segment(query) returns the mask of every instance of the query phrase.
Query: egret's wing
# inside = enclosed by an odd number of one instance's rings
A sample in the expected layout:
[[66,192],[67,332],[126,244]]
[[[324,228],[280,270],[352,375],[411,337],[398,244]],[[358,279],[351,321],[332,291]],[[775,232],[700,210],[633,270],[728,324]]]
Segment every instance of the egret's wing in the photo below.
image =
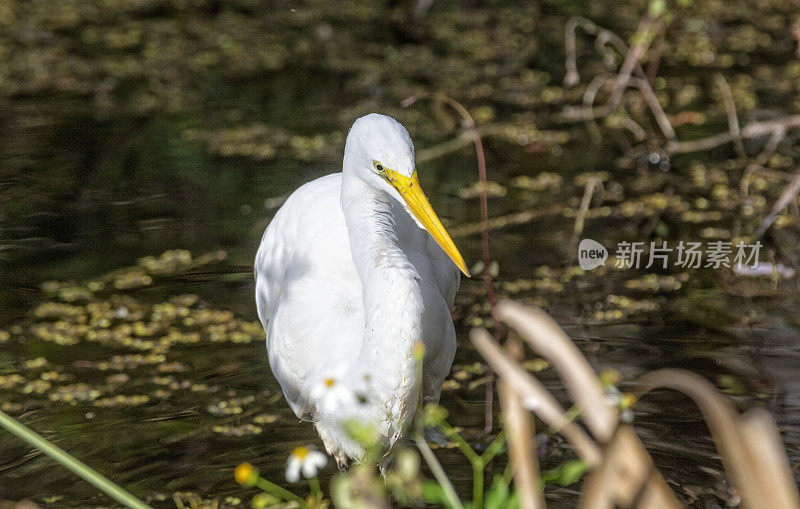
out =
[[[287,224],[281,209],[269,224],[262,238],[261,244],[256,256],[254,268],[256,304],[259,318],[267,334],[267,350],[270,351],[270,342],[274,342],[271,332],[271,326],[285,289],[286,280],[289,273],[292,247],[288,239]],[[280,384],[287,401],[298,416],[305,415],[307,403],[301,399],[301,386],[281,374],[286,369],[279,361],[277,367],[272,359],[269,360],[274,373]]]
[[290,196],[268,226],[255,260],[256,298],[259,317],[267,333],[267,349],[273,373],[280,384],[288,403],[300,418],[309,419],[313,413],[313,402],[308,401],[309,385],[338,358],[348,352],[357,351],[360,345],[348,345],[347,341],[361,341],[358,333],[364,325],[360,302],[360,284],[354,271],[345,224],[339,203],[341,174],[334,174],[316,180],[301,187]]

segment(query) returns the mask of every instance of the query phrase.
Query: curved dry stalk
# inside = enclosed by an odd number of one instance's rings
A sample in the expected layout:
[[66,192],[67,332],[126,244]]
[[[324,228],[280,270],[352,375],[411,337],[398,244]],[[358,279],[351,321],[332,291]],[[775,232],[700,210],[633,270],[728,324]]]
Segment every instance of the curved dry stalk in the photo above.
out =
[[581,409],[583,418],[592,433],[600,442],[605,443],[609,441],[618,423],[618,411],[608,404],[605,392],[591,367],[575,345],[552,318],[539,309],[527,307],[509,300],[505,300],[498,303],[497,314],[504,322],[515,329],[527,341],[531,348],[552,363],[577,406]]
[[[662,369],[647,374],[640,379],[641,392],[646,393],[655,389],[662,388],[677,390],[687,395],[696,403],[708,425],[715,443],[722,456],[723,464],[732,482],[737,488],[742,497],[742,506],[751,508],[762,507],[788,507],[775,504],[773,497],[777,491],[773,487],[780,479],[763,479],[755,468],[755,454],[752,449],[763,447],[763,444],[756,444],[757,437],[746,437],[739,425],[739,416],[731,402],[719,394],[708,381],[696,374],[677,369]],[[754,425],[763,427],[763,423]]]
[[535,429],[533,420],[523,405],[521,398],[507,381],[501,378],[497,383],[500,404],[502,409],[504,426],[507,435],[509,459],[514,469],[514,478],[520,503],[521,509],[537,509],[545,507],[540,484],[540,472],[536,450]]
[[628,46],[618,35],[595,24],[586,18],[578,16],[574,16],[570,18],[565,26],[565,46],[566,58],[565,60],[566,72],[564,80],[565,87],[571,87],[577,85],[580,81],[580,76],[577,69],[576,58],[576,29],[580,27],[589,34],[596,36],[598,48],[605,45],[609,41],[622,56],[628,53]]
[[[526,210],[520,212],[494,217],[488,220],[488,229],[499,229],[508,226],[523,224],[528,223],[542,218],[563,214],[567,207],[556,205],[547,208]],[[453,238],[463,237],[475,234],[482,231],[482,223],[471,223],[464,225],[455,227],[449,230]]]
[[639,89],[643,96],[663,135],[670,141],[677,139],[677,136],[667,116],[647,79],[643,78],[633,78],[629,81]]
[[627,53],[617,76],[615,86],[606,105],[606,109],[609,113],[614,111],[620,104],[624,91],[627,87],[632,74],[637,67],[642,77],[645,77],[640,65],[641,59],[647,51],[651,43],[656,32],[663,29],[663,23],[659,23],[659,18],[654,19],[648,14],[641,19],[633,38],[635,42]]
[[[606,80],[604,77],[596,76],[589,84],[584,92],[583,99],[583,112],[594,112],[594,104],[597,94],[604,84]],[[599,143],[601,140],[601,133],[596,121],[594,115],[590,115],[586,120],[586,125],[595,143]]]
[[626,129],[632,134],[636,141],[640,143],[645,141],[648,137],[647,133],[643,127],[642,127],[626,114],[613,117],[609,117],[609,121],[613,118],[613,122],[607,123],[611,127],[618,127]]
[[730,134],[737,152],[740,157],[747,157],[744,147],[735,105],[730,87],[722,74],[716,72],[714,79],[718,87],[722,93],[722,97],[727,115]]
[[435,93],[431,94],[418,94],[407,98],[400,104],[405,108],[424,98],[431,98],[438,102],[447,104],[455,110],[462,118],[464,123],[472,138],[475,147],[478,166],[479,181],[482,185],[480,195],[480,199],[482,234],[482,259],[485,269],[483,275],[486,282],[488,296],[493,316],[496,303],[496,297],[492,277],[489,268],[491,261],[488,233],[488,199],[486,191],[487,176],[484,150],[482,145],[481,136],[472,117],[467,109],[459,102],[444,94]]
[[534,411],[545,423],[554,428],[568,440],[580,458],[592,466],[600,464],[601,453],[598,447],[581,428],[567,417],[563,408],[542,384],[523,369],[492,337],[485,329],[474,328],[470,334],[470,339],[476,348],[486,360],[494,371],[510,385],[528,407],[532,406]]
[[565,28],[566,61],[565,87],[574,86],[581,80],[577,70],[575,50],[575,29],[580,26],[588,33],[596,36],[598,49],[604,46],[609,41],[624,58],[623,64],[614,78],[614,88],[606,105],[600,108],[594,108],[594,99],[601,85],[607,78],[595,77],[584,93],[583,107],[575,111],[562,111],[562,121],[583,120],[593,127],[596,119],[607,116],[614,112],[620,104],[625,89],[631,85],[639,89],[664,136],[671,141],[676,140],[676,134],[653,90],[651,85],[640,63],[641,58],[647,50],[653,35],[662,33],[664,26],[660,19],[652,19],[648,14],[641,21],[634,37],[638,42],[631,48],[618,36],[610,31],[599,27],[585,18],[574,17],[569,20]]
[[[771,135],[768,146],[773,147],[782,140],[788,130],[800,127],[800,115],[793,115],[772,120],[750,122],[741,129],[741,138],[748,139]],[[672,154],[677,154],[706,151],[731,142],[733,138],[730,132],[729,132],[689,141],[675,141],[667,144],[667,151]]]
[[585,186],[584,192],[574,226],[574,234],[577,238],[583,231],[586,215],[596,188],[602,186],[602,183],[600,179],[596,177],[591,177],[587,182]]
[[770,212],[765,218],[755,232],[755,236],[759,238],[763,236],[765,232],[769,229],[776,219],[779,214],[792,200],[796,199],[800,191],[800,170],[796,175],[782,193],[773,206]]
[[604,457],[601,465],[590,473],[584,484],[578,507],[582,509],[605,509],[615,507],[636,507],[640,509],[677,509],[683,507],[653,465],[653,461],[630,425],[624,424],[619,427],[609,444],[604,448]]
[[742,416],[740,424],[741,433],[748,443],[751,451],[751,471],[761,478],[771,488],[775,507],[790,508],[800,508],[800,500],[778,430],[770,413],[763,409],[754,409]]

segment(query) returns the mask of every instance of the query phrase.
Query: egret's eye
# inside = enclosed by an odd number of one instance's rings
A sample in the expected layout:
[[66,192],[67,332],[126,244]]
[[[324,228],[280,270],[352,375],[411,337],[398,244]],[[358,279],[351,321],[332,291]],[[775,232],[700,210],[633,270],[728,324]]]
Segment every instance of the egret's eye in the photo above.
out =
[[379,164],[378,165],[377,163],[376,168],[378,171],[383,171],[383,166]]
[[387,170],[386,169],[382,164],[375,160],[373,160],[373,166],[376,170],[377,172],[382,174],[383,173]]

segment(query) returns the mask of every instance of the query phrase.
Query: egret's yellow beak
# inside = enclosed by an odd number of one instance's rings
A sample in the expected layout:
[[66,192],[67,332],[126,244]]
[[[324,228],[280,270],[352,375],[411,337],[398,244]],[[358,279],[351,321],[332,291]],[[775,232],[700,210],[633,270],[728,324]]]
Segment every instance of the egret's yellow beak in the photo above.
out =
[[463,258],[431,206],[420,185],[416,170],[410,178],[390,169],[383,168],[379,174],[396,189],[405,202],[412,213],[449,257],[467,277],[472,277]]

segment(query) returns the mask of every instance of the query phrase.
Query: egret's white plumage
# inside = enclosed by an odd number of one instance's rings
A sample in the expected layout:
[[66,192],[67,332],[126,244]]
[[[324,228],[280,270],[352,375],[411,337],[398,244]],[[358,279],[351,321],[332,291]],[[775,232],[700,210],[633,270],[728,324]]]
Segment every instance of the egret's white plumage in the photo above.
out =
[[[364,451],[341,429],[342,416],[353,417],[376,426],[390,448],[414,414],[420,387],[413,355],[414,345],[421,340],[426,347],[421,390],[425,401],[438,401],[443,380],[450,370],[457,344],[450,311],[460,280],[459,267],[466,271],[463,260],[422,194],[415,172],[413,144],[405,128],[389,116],[371,114],[356,120],[347,137],[342,172],[319,178],[300,187],[287,199],[267,228],[255,259],[256,297],[259,316],[267,334],[267,348],[270,365],[293,411],[302,419],[313,421],[326,447],[341,466],[348,458],[359,459]],[[315,385],[338,383],[368,398],[351,404],[323,405]]]

